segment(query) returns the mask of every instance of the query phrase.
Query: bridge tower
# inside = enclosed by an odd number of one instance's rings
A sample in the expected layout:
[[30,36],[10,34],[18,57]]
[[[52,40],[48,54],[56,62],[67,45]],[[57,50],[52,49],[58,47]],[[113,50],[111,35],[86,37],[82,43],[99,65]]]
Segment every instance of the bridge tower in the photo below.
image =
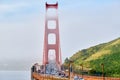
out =
[[[61,61],[62,61],[61,58],[60,41],[59,32],[59,27],[58,14],[58,10],[57,12],[58,7],[58,3],[54,4],[48,4],[46,1],[46,8],[45,23],[45,28],[44,39],[44,43],[43,58],[43,64],[45,67],[46,69],[46,65],[50,63],[49,58],[49,52],[52,51],[54,52],[55,56],[55,57],[54,61],[57,66],[57,68],[58,66],[60,71]],[[48,14],[48,10],[51,9],[55,9],[55,15],[52,15],[52,16]],[[55,40],[50,40],[49,36],[52,35],[55,37],[50,39],[54,39]],[[50,22],[54,22],[55,23],[51,23],[54,28],[49,27],[52,26],[48,24],[50,24]],[[54,43],[49,43],[49,39],[50,41],[54,41]]]

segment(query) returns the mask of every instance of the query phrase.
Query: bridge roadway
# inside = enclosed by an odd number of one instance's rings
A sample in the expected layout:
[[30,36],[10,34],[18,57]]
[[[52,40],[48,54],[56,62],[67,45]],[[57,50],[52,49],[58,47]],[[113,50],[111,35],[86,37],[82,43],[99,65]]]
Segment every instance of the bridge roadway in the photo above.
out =
[[49,75],[45,74],[41,74],[33,72],[31,76],[31,80],[70,80],[68,78],[64,78],[57,76]]
[[[78,74],[75,74],[71,75],[71,79],[59,77],[58,75],[58,77],[56,76],[44,74],[40,74],[33,72],[31,76],[32,77],[31,80],[74,80],[73,77],[75,75],[76,75]],[[120,80],[120,78],[116,78],[108,77],[103,77],[91,76],[87,76],[85,75],[83,76],[84,80]],[[82,77],[82,75],[78,75],[80,77]]]

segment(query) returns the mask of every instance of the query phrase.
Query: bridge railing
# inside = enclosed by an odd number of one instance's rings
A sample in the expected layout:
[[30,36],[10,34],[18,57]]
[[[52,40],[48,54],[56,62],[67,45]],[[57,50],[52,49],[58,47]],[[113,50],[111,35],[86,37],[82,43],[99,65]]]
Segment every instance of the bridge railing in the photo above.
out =
[[[84,79],[85,80],[120,80],[120,78],[107,77],[105,77],[93,76],[82,75],[78,75],[79,77],[83,77]],[[76,73],[76,75],[77,75],[77,74]]]

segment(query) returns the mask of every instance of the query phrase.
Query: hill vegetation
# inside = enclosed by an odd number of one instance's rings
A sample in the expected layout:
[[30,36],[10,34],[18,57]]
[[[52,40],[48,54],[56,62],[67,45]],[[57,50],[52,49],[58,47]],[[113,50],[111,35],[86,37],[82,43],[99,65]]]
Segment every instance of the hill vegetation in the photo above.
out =
[[[74,61],[73,62],[73,68],[74,72],[79,73],[92,75],[96,75],[101,76],[102,74],[102,68],[101,64],[104,64],[104,74],[105,76],[114,77],[120,77],[120,38],[116,39],[107,43],[100,44],[89,48],[88,49],[84,49],[80,51],[79,51],[76,53],[71,57],[70,56],[70,60]],[[65,68],[67,68],[68,60],[68,59],[67,57],[64,64]],[[83,71],[81,71],[82,66],[83,64]]]

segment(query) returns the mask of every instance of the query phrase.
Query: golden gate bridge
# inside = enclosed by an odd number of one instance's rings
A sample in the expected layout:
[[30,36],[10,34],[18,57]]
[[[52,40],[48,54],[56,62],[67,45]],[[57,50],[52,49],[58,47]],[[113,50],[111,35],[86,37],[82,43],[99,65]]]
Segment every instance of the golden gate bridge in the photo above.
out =
[[[47,1],[45,5],[46,7],[45,22],[45,28],[44,37],[44,41],[43,56],[43,61],[42,66],[40,70],[41,70],[41,73],[48,74],[55,74],[62,71],[61,68],[62,62],[61,53],[60,42],[59,27],[58,11],[58,2],[54,4],[48,4]],[[51,9],[55,9],[55,13],[54,14],[56,15],[51,15],[51,17],[48,13],[48,9],[49,10]],[[54,42],[55,43],[49,43],[50,38],[48,37],[51,35],[53,35],[54,38],[52,38]],[[54,22],[51,29],[51,26],[50,28],[49,22],[52,22],[50,21]],[[37,75],[38,78],[39,78],[41,79],[36,79],[36,80],[40,80],[43,79],[39,77],[42,77]],[[36,75],[33,76],[32,74],[33,80],[34,79]],[[32,72],[36,71],[33,69]],[[53,53],[50,55],[48,54]],[[34,69],[35,67],[33,66]],[[53,58],[50,58],[51,57]]]
[[[62,62],[61,49],[60,42],[59,27],[58,11],[58,2],[54,4],[48,4],[46,1],[45,8],[46,6],[45,22],[44,40],[43,55],[43,61],[41,66],[38,66],[38,64],[33,65],[31,69],[31,80],[72,80],[74,79],[69,76],[71,76],[70,71],[71,62],[70,62],[68,67],[69,71],[67,72],[66,73],[63,69],[62,71]],[[76,80],[84,80],[84,79],[86,80],[120,80],[119,78],[111,78],[107,77],[109,78],[103,76],[103,77],[88,76],[84,76],[84,78],[78,79]],[[49,10],[51,9],[54,9],[55,11],[55,15],[49,16],[48,11]],[[53,43],[49,43],[49,41],[51,38],[48,37],[51,35],[55,38],[52,38],[52,40],[55,42]],[[60,73],[65,76],[63,77],[57,76],[55,75]],[[51,26],[49,24],[51,21],[54,22],[52,26],[52,29]],[[78,75],[79,74],[72,74],[74,75]],[[79,75],[80,76],[82,76],[83,78],[83,75]]]

